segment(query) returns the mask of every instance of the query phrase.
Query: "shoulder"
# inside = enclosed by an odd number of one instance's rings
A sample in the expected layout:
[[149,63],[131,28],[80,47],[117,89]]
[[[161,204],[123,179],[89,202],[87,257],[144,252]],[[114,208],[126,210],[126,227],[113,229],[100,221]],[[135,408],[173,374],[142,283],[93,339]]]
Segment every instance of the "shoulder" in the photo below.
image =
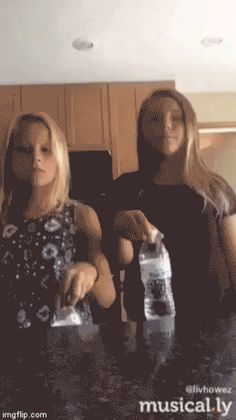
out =
[[235,214],[236,214],[236,194],[231,186],[224,180],[224,191],[226,198],[228,202],[228,209],[227,213],[226,213],[222,216],[225,217]]
[[[233,189],[224,178],[220,175],[212,172],[212,177],[210,185],[212,196],[216,198],[214,200],[216,204],[214,207],[215,217],[218,219],[224,218],[234,214],[236,214],[236,194]],[[219,211],[215,210],[218,208]]]
[[113,186],[127,186],[127,187],[136,185],[138,184],[136,183],[141,184],[142,180],[141,173],[138,171],[134,172],[132,172],[123,174],[119,177],[113,181]]
[[133,208],[134,204],[137,200],[138,195],[142,187],[142,177],[140,172],[134,172],[128,173],[122,175],[113,182],[112,188],[109,195],[110,197],[110,207],[115,208],[120,210],[123,209]]
[[91,207],[82,203],[82,202],[74,200],[70,200],[67,205],[68,205],[73,209],[74,219],[74,224],[77,230],[83,232],[100,232],[100,225],[96,211]]
[[232,214],[236,215],[236,195],[234,191],[230,188],[229,199],[229,215],[234,215]]
[[73,199],[69,199],[65,204],[65,208],[70,210],[74,212],[81,212],[88,206],[86,205],[82,202],[78,200]]

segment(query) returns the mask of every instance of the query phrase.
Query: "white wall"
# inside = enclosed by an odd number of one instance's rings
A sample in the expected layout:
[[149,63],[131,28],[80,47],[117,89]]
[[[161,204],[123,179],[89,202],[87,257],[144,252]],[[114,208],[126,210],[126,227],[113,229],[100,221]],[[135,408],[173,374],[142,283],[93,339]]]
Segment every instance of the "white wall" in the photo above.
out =
[[236,193],[236,133],[222,133],[220,134],[201,134],[200,137],[201,155],[206,165],[213,171],[224,177],[234,190]]
[[197,114],[198,122],[236,122],[236,92],[204,92],[202,93],[185,93],[185,95],[190,101]]

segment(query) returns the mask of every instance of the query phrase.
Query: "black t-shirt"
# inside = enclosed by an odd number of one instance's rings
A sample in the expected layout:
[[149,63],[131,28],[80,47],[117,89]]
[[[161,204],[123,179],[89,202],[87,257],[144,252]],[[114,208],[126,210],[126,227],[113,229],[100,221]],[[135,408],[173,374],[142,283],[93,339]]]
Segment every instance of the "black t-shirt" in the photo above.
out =
[[[142,179],[139,172],[123,175],[114,182],[113,189],[110,195],[110,210],[113,214],[118,210],[124,210],[139,209],[143,211],[149,221],[159,229],[164,235],[164,243],[169,253],[173,272],[172,284],[176,306],[177,314],[185,316],[192,314],[201,315],[205,318],[207,312],[213,312],[219,299],[222,277],[227,285],[227,270],[221,249],[219,231],[219,221],[212,206],[208,205],[204,207],[204,198],[187,185],[159,185],[149,182],[143,187]],[[125,304],[128,315],[132,320],[144,319],[143,304],[143,298],[144,290],[140,275],[138,259],[138,254],[141,244],[138,240],[134,245],[134,259],[131,264],[127,266],[124,285],[125,293]],[[236,212],[235,195],[231,213]]]

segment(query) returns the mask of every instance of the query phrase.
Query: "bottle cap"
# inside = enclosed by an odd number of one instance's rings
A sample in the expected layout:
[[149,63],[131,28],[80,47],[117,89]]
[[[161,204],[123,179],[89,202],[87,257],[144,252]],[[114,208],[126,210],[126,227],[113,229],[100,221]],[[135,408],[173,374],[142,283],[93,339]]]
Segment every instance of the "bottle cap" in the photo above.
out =
[[155,243],[156,241],[160,242],[164,237],[164,236],[157,228],[153,228],[151,232],[151,241],[150,239],[149,243]]

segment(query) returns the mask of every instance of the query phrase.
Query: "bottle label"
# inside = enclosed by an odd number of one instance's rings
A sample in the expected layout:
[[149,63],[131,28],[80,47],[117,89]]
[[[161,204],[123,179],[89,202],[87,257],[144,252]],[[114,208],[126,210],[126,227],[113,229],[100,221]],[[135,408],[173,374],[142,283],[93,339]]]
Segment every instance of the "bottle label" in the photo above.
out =
[[169,260],[164,262],[166,263],[164,264],[157,264],[155,260],[151,259],[152,260],[144,260],[140,262],[140,268],[142,281],[145,283],[147,280],[152,279],[171,278],[171,268]]
[[51,323],[52,328],[53,327],[67,326],[80,325],[87,325],[91,323],[93,323],[92,318],[92,317],[89,305],[84,303],[85,302],[79,302],[79,304],[77,307],[71,306],[64,308],[63,309],[58,306],[55,313],[54,318]]
[[172,273],[169,255],[163,243],[161,242],[159,247],[153,250],[148,248],[147,244],[145,242],[140,250],[139,257],[141,278],[145,288],[144,305],[146,320],[156,320],[161,318],[164,316],[175,316],[175,308],[171,284],[171,279]]

